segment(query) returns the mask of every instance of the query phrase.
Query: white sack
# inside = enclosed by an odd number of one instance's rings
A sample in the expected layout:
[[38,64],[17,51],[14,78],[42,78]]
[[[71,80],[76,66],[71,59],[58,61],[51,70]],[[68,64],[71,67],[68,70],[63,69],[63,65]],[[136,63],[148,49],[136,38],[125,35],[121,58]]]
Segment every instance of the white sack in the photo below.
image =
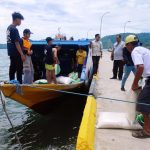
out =
[[47,84],[48,83],[46,79],[39,79],[41,80],[37,80],[33,83],[38,84]]
[[72,79],[68,77],[60,76],[61,77],[57,77],[57,82],[61,84],[69,84],[73,82],[73,80]]
[[96,128],[104,128],[102,129],[106,128],[105,129],[107,128],[114,129],[112,128],[117,129],[130,129],[134,130],[141,129],[143,128],[138,124],[137,123],[135,124],[134,125],[133,121],[130,121],[130,117],[129,117],[128,113],[112,112],[99,112],[98,117]]

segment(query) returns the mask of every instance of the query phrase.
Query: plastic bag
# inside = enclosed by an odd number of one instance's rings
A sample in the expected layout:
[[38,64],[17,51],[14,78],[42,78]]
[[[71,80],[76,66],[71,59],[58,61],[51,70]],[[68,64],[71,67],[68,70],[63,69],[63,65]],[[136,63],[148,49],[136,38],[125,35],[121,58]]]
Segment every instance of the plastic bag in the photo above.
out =
[[61,77],[57,77],[57,82],[61,84],[70,84],[74,81],[72,79],[68,77],[60,76]]
[[77,80],[78,78],[78,73],[76,72],[77,73],[73,72],[69,74],[69,77],[73,79],[73,80]]
[[58,75],[60,73],[61,69],[59,64],[55,64],[55,75]]

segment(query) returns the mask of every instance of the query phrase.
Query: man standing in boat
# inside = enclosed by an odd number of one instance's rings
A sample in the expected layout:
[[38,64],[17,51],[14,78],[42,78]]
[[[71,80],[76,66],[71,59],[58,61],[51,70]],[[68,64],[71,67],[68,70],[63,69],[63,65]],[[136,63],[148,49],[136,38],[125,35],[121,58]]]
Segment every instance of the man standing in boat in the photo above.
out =
[[22,76],[23,66],[23,62],[25,59],[25,57],[23,53],[19,42],[20,40],[20,36],[17,28],[16,27],[21,25],[21,22],[24,18],[20,13],[16,12],[15,11],[12,15],[12,24],[8,26],[7,31],[7,42],[8,56],[10,56],[10,61],[9,76],[10,80],[14,80],[15,78],[15,74],[16,72],[17,79],[20,83],[21,85],[22,83]]
[[97,74],[97,72],[99,64],[100,56],[102,59],[102,48],[103,50],[102,42],[100,40],[100,35],[98,34],[95,35],[95,41],[94,39],[91,43],[92,54],[93,66],[93,74]]

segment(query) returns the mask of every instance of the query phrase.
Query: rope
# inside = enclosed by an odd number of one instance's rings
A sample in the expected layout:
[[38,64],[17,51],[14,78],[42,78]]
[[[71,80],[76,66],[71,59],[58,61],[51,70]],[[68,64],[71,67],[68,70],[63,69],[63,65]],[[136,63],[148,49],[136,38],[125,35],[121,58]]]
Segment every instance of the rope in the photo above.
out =
[[2,91],[0,91],[0,99],[2,103],[2,107],[10,124],[12,128],[15,135],[15,137],[17,141],[17,142],[19,145],[19,149],[22,150],[23,150],[21,143],[18,136],[12,123],[7,112],[6,107],[5,99],[4,95]]
[[83,96],[87,96],[85,97],[89,96],[91,96],[86,94],[81,93],[77,93],[68,91],[60,90],[52,89],[39,87],[34,85],[35,86],[31,85],[26,85],[29,87],[40,89],[50,91],[61,92],[59,93],[69,94]]
[[[26,85],[26,86],[39,89],[50,91],[53,91],[67,94],[76,95],[87,97],[89,96],[93,96],[95,97],[96,99],[98,98],[108,100],[110,101],[121,102],[132,104],[136,104],[141,105],[150,106],[150,104],[145,103],[141,103],[137,102],[124,100],[112,98],[99,96],[97,97],[96,97],[94,95],[90,94],[85,94],[73,92],[61,90],[52,89],[40,87],[33,85]],[[4,97],[2,92],[2,90],[0,94],[1,96],[1,100],[3,108],[4,111],[10,124],[12,127],[13,131],[15,134],[16,139],[18,144],[19,144],[20,148],[20,150],[23,150],[18,136],[12,123],[6,110],[6,107],[5,102],[3,98]]]
[[98,96],[99,97],[95,97],[98,98],[103,99],[111,101],[124,102],[125,103],[136,104],[141,105],[150,106],[150,104],[145,103],[141,103],[137,102],[124,100],[111,98],[104,97]]
[[97,99],[98,98],[108,100],[110,101],[121,102],[133,104],[143,105],[148,106],[150,106],[150,104],[144,103],[135,102],[131,100],[132,101],[130,101],[119,99],[112,98],[99,96],[97,97],[96,97],[94,95],[90,94],[86,94],[73,92],[61,90],[52,89],[40,87],[33,85],[26,85],[26,86],[39,89],[50,91],[60,92],[61,93],[75,95],[88,97],[89,96],[94,96],[95,98]]
[[27,86],[40,89],[45,90],[59,92],[67,94],[76,95],[88,97],[89,96],[94,96],[95,98],[97,99],[98,98],[107,100],[111,101],[122,102],[126,103],[135,104],[141,105],[150,106],[150,104],[145,103],[141,103],[137,102],[124,100],[112,98],[99,96],[97,97],[96,97],[94,95],[90,94],[85,94],[73,92],[61,90],[52,89],[46,88],[38,87],[34,85],[35,86],[31,85],[27,85]]

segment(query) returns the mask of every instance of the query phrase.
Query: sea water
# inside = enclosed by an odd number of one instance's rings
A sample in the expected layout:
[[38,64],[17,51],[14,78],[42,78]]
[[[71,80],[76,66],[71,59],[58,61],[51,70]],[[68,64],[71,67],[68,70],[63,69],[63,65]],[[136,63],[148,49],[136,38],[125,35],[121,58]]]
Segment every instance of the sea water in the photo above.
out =
[[[66,95],[59,99],[57,104],[48,112],[46,109],[46,114],[44,115],[38,113],[13,100],[6,98],[6,107],[10,118],[12,122],[19,137],[20,141],[22,145],[25,150],[74,150],[75,148],[77,137],[78,132],[85,104],[85,98],[78,96]],[[15,138],[13,131],[10,125],[2,108],[1,101],[0,104],[0,150],[18,150],[18,145]],[[7,50],[3,49],[0,49],[0,80],[8,80],[9,58],[7,55]],[[52,107],[47,106],[47,109],[51,109]]]

